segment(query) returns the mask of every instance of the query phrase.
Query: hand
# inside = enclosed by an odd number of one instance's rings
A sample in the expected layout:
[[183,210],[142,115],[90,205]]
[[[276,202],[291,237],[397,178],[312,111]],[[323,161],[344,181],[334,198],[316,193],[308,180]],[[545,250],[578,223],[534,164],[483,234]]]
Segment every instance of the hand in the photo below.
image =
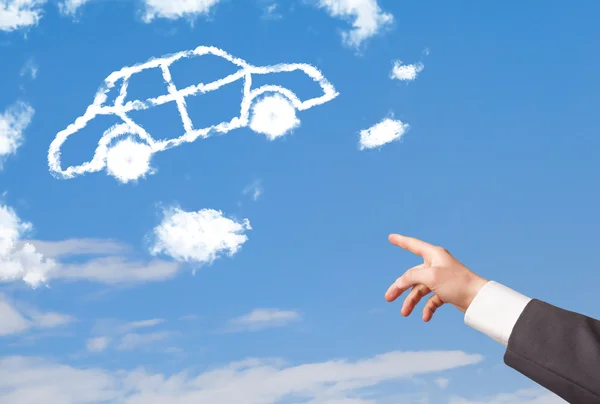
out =
[[394,234],[389,236],[390,242],[424,258],[424,263],[409,269],[390,286],[385,295],[386,300],[390,302],[394,301],[408,289],[412,288],[405,300],[401,311],[402,315],[409,316],[422,298],[432,292],[434,293],[428,300],[423,311],[423,319],[426,323],[431,319],[436,310],[445,303],[450,303],[463,312],[467,310],[475,296],[478,292],[488,281],[474,273],[456,259],[444,248],[432,245],[417,239]]

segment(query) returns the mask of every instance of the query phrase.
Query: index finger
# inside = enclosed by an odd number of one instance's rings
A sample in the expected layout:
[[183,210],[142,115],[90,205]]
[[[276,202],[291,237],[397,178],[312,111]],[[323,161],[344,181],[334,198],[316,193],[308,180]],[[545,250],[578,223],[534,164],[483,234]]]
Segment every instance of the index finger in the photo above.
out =
[[397,234],[393,234],[389,236],[389,241],[393,244],[409,251],[421,257],[425,258],[431,255],[434,250],[435,246],[418,239]]

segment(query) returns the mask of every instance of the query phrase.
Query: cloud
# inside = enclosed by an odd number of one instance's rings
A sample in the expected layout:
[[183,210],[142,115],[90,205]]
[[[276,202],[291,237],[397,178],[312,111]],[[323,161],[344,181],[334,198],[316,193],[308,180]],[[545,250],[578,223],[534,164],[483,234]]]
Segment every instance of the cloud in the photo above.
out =
[[91,0],[64,0],[58,4],[59,10],[62,14],[70,16],[74,16],[81,7]]
[[114,255],[127,253],[130,249],[129,247],[112,240],[94,239],[69,239],[65,240],[52,242],[35,240],[29,241],[40,253],[49,258],[57,258],[86,255]]
[[183,18],[195,18],[200,15],[208,15],[212,8],[218,4],[220,0],[143,0],[145,4],[145,13],[142,19],[146,22],[150,22],[156,18],[163,18],[173,20]]
[[[30,124],[34,114],[34,110],[29,104],[19,101],[10,106],[3,112],[0,113],[0,170],[2,169],[3,161],[8,155],[14,155],[23,142],[23,132]],[[0,13],[0,21],[2,21],[2,16]]]
[[21,404],[33,402],[68,402],[74,404],[96,402],[121,402],[129,404],[149,404],[171,402],[183,404],[243,403],[264,404],[274,404],[290,398],[313,404],[370,404],[378,401],[371,391],[367,394],[364,390],[384,383],[475,364],[482,360],[482,356],[456,351],[428,351],[422,352],[391,352],[360,360],[339,360],[291,365],[280,359],[249,359],[199,373],[186,370],[173,374],[150,373],[144,369],[110,371],[98,368],[79,368],[39,358],[16,356],[0,358],[0,403]]
[[404,65],[402,61],[395,61],[390,76],[391,79],[395,79],[403,81],[411,81],[415,80],[420,72],[424,69],[424,65],[421,63]]
[[114,341],[115,349],[122,351],[130,351],[142,347],[146,347],[155,342],[167,339],[173,333],[165,331],[147,332],[133,332],[138,330],[142,330],[155,327],[164,323],[165,319],[150,319],[138,321],[128,322],[123,322],[107,320],[99,320],[94,328],[94,332],[102,335],[88,339],[86,346],[87,350],[95,353],[104,351]]
[[375,148],[391,142],[400,138],[407,132],[410,127],[409,125],[404,123],[399,120],[395,120],[390,118],[387,118],[373,126],[360,132],[359,149],[361,150]]
[[142,334],[136,333],[131,333],[127,334],[122,337],[120,342],[115,349],[122,351],[130,351],[142,347],[146,346],[158,341],[163,341],[167,339],[172,333],[165,331],[146,333]]
[[281,327],[300,320],[302,315],[295,311],[288,311],[277,309],[256,309],[251,312],[240,317],[230,320],[229,327],[227,331],[231,332],[244,331],[258,331],[268,328]]
[[538,388],[531,388],[529,389],[522,389],[512,393],[505,393],[481,399],[470,400],[460,397],[453,397],[449,400],[449,404],[563,404],[567,403],[566,401],[554,394]]
[[26,62],[19,73],[21,77],[28,76],[32,79],[36,79],[38,71],[38,67],[33,58],[29,58]]
[[276,0],[259,0],[262,4],[263,12],[262,18],[269,20],[277,20],[283,18],[283,15],[279,12],[280,6]]
[[94,337],[96,338],[91,338],[87,340],[86,347],[88,351],[98,353],[96,352],[101,352],[105,350],[108,346],[111,340],[109,337]]
[[247,241],[248,237],[244,234],[246,230],[251,230],[250,222],[245,218],[240,223],[230,218],[225,217],[221,211],[210,209],[203,209],[197,212],[186,212],[177,207],[172,207],[163,210],[163,220],[153,231],[153,242],[150,248],[150,253],[154,255],[165,254],[178,261],[191,262],[202,264],[209,264],[223,255],[231,257],[237,253],[243,244]]
[[441,377],[434,380],[434,381],[441,389],[445,389],[449,384],[450,380],[447,378]]
[[42,16],[42,7],[46,2],[46,0],[2,0],[0,3],[0,31],[5,31],[9,32],[37,25]]
[[[111,240],[75,239],[60,241],[27,241],[22,239],[33,229],[32,224],[21,220],[11,207],[0,204],[0,283],[5,282],[23,281],[34,288],[46,283],[51,279],[89,281],[107,284],[127,284],[166,280],[173,277],[181,267],[179,263],[157,259],[145,260],[128,257],[130,248]],[[90,254],[91,258],[71,262],[70,258]]]
[[0,294],[0,337],[5,336],[22,333],[34,328],[41,329],[46,329],[53,328],[69,324],[75,319],[71,316],[52,312],[40,312],[31,309],[27,310],[19,310],[2,294]]
[[20,243],[21,238],[26,234],[32,230],[32,224],[21,220],[14,211],[10,207],[0,204],[0,282],[10,282],[18,280],[22,280],[33,287],[37,287],[46,281],[50,272],[55,269],[56,263],[52,260],[46,258],[36,250],[35,246],[30,243]]
[[259,198],[263,191],[260,180],[255,180],[244,188],[243,193],[245,195],[251,195],[252,198],[255,202]]
[[342,33],[342,40],[348,45],[354,47],[358,47],[367,39],[379,33],[382,29],[391,25],[394,21],[394,17],[389,13],[383,12],[379,6],[377,0],[318,0],[319,7],[326,9],[332,17],[343,18],[348,20],[352,20],[352,29]]

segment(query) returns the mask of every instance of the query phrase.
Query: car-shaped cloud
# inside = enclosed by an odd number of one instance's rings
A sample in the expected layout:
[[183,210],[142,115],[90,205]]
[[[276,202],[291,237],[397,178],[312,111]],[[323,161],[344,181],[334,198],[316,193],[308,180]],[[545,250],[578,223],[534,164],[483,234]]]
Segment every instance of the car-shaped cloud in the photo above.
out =
[[[225,133],[238,128],[247,127],[272,139],[282,135],[297,126],[296,111],[301,111],[330,101],[338,95],[334,87],[316,67],[302,63],[282,64],[260,67],[251,65],[242,59],[234,57],[220,49],[208,46],[200,46],[195,49],[149,60],[145,63],[123,68],[109,75],[84,114],[65,129],[58,133],[49,148],[48,161],[51,173],[58,178],[68,179],[89,172],[96,172],[105,168],[124,183],[144,176],[150,169],[149,162],[152,154],[195,140],[200,137],[204,138],[213,133]],[[237,80],[243,80],[243,93],[239,115],[230,120],[206,127],[195,128],[188,114],[185,99],[189,97],[214,91]],[[237,68],[234,73],[213,82],[196,84],[180,89],[176,88],[171,76],[170,66],[177,61],[185,58],[200,57],[204,55],[214,55],[229,61]],[[92,159],[78,166],[61,167],[61,147],[69,137],[83,128],[93,119],[101,115],[110,115],[118,117],[120,122],[105,130],[99,141]],[[184,131],[181,136],[169,139],[157,140],[140,125],[133,121],[128,114],[134,111],[143,110],[171,102],[177,105]],[[265,85],[252,89],[252,76],[293,71],[301,71],[319,84],[323,92],[321,96],[302,101],[289,89],[275,85]],[[167,94],[143,100],[125,101],[129,80],[133,75],[148,69],[160,69],[168,90]],[[118,91],[115,102],[107,103],[108,93]]]

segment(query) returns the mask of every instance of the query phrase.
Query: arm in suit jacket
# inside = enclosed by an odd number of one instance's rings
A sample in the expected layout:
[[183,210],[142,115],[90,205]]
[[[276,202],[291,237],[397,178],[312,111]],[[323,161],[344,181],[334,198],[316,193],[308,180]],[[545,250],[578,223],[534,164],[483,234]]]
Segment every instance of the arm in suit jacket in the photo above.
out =
[[572,404],[600,404],[600,321],[577,313],[565,310],[536,299],[531,299],[491,280],[480,290],[465,313],[465,323],[489,336],[507,347],[504,357],[504,363]]

